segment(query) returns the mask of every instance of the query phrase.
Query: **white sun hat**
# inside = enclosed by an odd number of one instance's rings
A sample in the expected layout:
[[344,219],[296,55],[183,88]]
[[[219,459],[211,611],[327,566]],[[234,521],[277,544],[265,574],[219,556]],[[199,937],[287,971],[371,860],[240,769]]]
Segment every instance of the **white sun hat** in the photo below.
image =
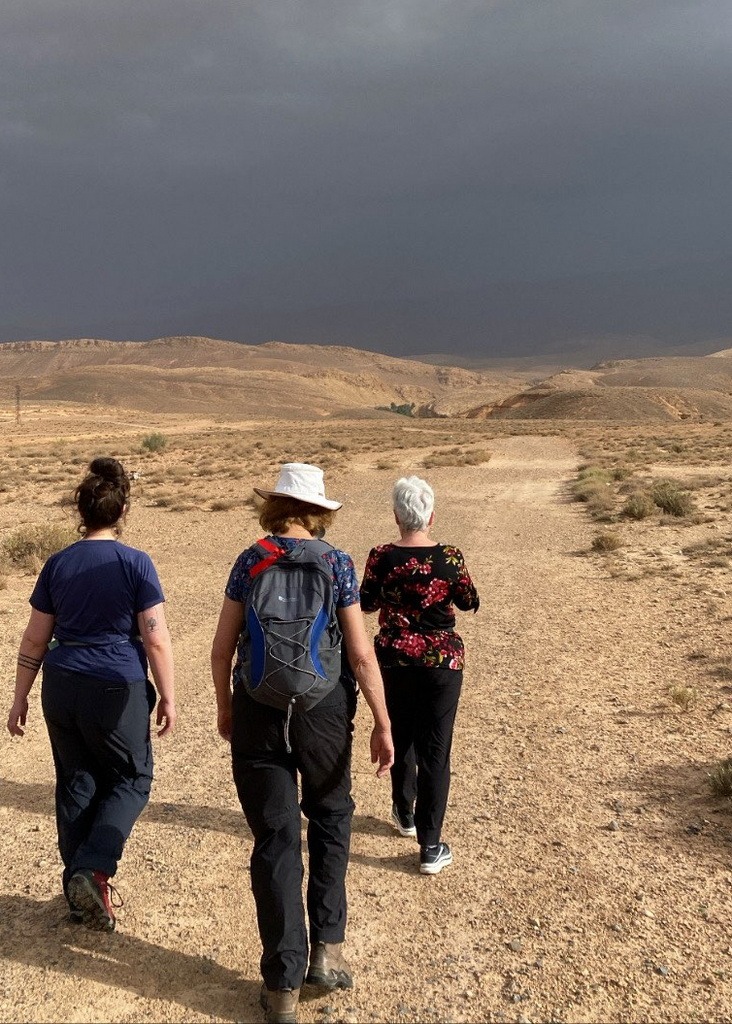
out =
[[316,466],[302,463],[288,463],[282,465],[279,478],[273,490],[267,490],[257,487],[253,488],[256,494],[264,498],[275,497],[287,497],[331,510],[336,510],[342,508],[342,503],[326,498],[324,490],[324,475],[322,469]]

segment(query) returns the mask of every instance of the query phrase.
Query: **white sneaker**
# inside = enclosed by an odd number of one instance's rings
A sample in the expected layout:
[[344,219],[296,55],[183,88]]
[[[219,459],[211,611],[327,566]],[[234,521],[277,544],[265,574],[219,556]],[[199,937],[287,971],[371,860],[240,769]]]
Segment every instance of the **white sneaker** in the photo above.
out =
[[445,867],[450,865],[453,859],[450,847],[444,841],[437,844],[420,848],[420,873],[431,875],[437,874]]

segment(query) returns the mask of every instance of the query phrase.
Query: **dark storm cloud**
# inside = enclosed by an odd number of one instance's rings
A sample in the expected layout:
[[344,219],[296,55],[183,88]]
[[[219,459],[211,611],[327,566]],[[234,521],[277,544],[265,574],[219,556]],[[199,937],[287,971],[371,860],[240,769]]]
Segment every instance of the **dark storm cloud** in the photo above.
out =
[[461,0],[265,0],[261,2],[56,0],[6,0],[0,12],[0,214],[2,218],[2,336],[149,336],[162,333],[202,333],[239,338],[350,342],[397,351],[456,349],[494,351],[547,344],[584,334],[651,332],[678,342],[730,332],[732,312],[724,281],[732,254],[729,199],[732,14],[727,0],[539,0],[500,2]]

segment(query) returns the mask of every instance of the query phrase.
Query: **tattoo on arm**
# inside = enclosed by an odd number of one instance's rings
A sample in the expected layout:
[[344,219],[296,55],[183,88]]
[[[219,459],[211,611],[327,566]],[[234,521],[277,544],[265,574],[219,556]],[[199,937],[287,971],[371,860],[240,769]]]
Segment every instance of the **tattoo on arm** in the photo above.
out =
[[148,632],[152,632],[156,631],[158,627],[157,619],[153,614],[145,619],[145,622]]
[[41,667],[42,659],[36,659],[30,656],[22,654],[18,655],[17,661],[19,666],[36,671]]

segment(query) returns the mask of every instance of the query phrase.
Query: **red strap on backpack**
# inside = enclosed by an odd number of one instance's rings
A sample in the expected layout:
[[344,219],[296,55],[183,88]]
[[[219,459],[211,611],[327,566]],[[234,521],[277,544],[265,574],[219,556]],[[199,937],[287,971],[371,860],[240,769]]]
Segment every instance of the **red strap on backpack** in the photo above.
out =
[[249,569],[250,578],[253,578],[276,562],[286,551],[282,548],[266,538],[258,540],[255,546],[270,553]]

